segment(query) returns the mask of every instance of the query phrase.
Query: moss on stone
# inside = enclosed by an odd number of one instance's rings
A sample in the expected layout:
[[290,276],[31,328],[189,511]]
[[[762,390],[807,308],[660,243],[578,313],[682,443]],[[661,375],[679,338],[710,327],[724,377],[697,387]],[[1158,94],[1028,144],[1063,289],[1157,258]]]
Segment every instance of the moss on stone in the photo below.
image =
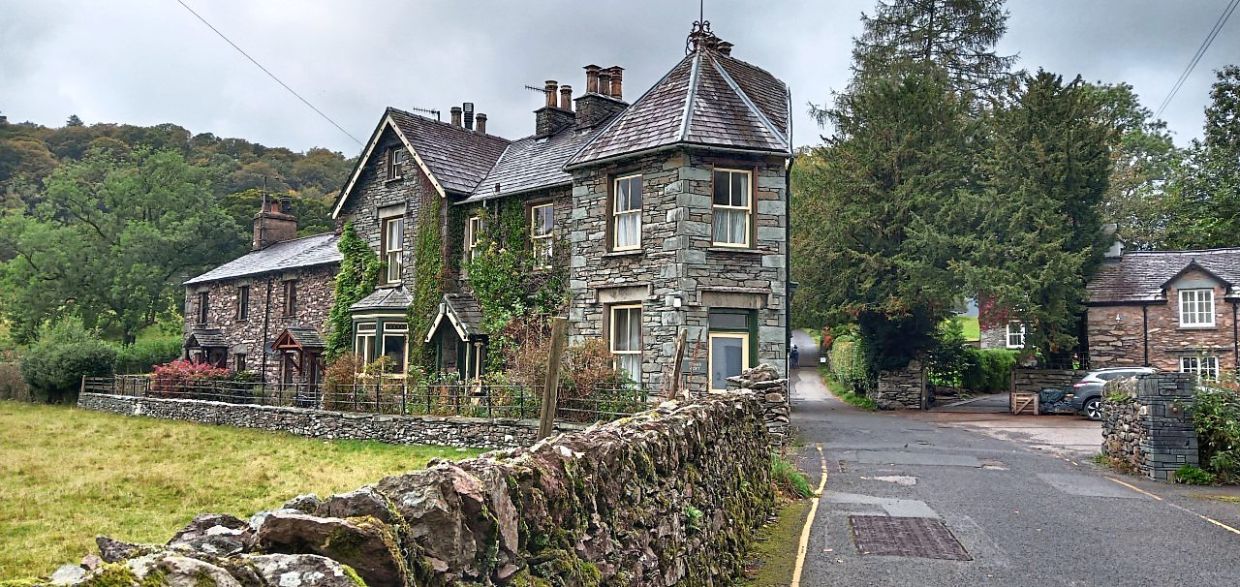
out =
[[[131,568],[124,562],[106,563],[89,575],[80,587],[133,587],[139,584],[138,578]],[[148,578],[156,573],[148,573]]]
[[341,566],[347,578],[354,584],[359,587],[367,587],[366,583],[350,565],[341,563]]
[[0,587],[37,587],[46,584],[46,582],[37,578],[21,578],[19,579],[0,580]]

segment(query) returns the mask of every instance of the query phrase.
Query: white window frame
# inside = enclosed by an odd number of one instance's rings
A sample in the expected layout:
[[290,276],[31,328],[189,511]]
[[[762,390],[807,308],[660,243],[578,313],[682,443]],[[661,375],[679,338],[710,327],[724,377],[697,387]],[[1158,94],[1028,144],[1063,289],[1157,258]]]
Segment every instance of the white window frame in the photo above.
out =
[[[749,333],[736,331],[712,331],[708,333],[707,349],[708,361],[708,386],[713,386],[714,374],[714,340],[718,338],[738,339],[742,341],[742,371],[750,368],[749,362],[750,350],[749,346],[750,342]],[[726,388],[722,389],[710,387],[710,391],[726,391]]]
[[379,353],[386,348],[386,341],[390,338],[398,338],[404,340],[404,356],[402,361],[401,370],[390,375],[400,377],[404,377],[409,363],[409,341],[408,332],[409,328],[407,323],[391,322],[384,322],[383,327],[381,345],[377,346],[375,350],[375,359],[377,360],[379,356],[386,356],[386,353]]
[[403,164],[408,159],[405,147],[393,147],[388,149],[385,163],[386,169],[386,179],[391,180],[403,179]]
[[[386,267],[385,284],[400,283],[403,269],[403,256],[404,220],[403,216],[395,216],[381,219],[381,228],[383,235],[383,259]],[[396,227],[395,236],[391,232],[392,226]]]
[[483,231],[483,224],[481,215],[472,215],[467,220],[465,235],[465,255],[467,261],[475,261],[481,254],[481,234]]
[[[622,367],[621,358],[634,356],[638,358],[638,375],[633,382],[638,385],[642,384],[641,377],[641,366],[643,362],[643,330],[641,323],[643,308],[641,304],[619,304],[611,306],[609,314],[608,343],[610,352],[613,356],[613,368],[627,374],[631,378],[632,374]],[[622,311],[628,313],[629,324],[633,317],[634,310],[638,321],[638,338],[635,350],[617,350],[617,314]]]
[[362,322],[356,324],[355,329],[354,354],[358,357],[359,361],[357,368],[359,373],[364,372],[365,366],[374,360],[375,345],[377,336],[377,322]]
[[[531,244],[536,265],[539,269],[549,269],[552,265],[554,250],[553,234],[554,230],[554,204],[550,202],[531,206],[530,218],[531,222],[530,234]],[[539,233],[539,212],[546,208],[551,215],[552,226],[544,233]]]
[[1200,379],[1215,381],[1219,379],[1219,357],[1215,355],[1208,356],[1184,356],[1180,358],[1180,372],[1194,374]]
[[[644,207],[644,188],[641,174],[633,174],[614,178],[613,185],[611,219],[612,245],[612,251],[623,251],[640,250],[642,246],[642,233],[643,229],[642,214]],[[621,244],[619,240],[620,236],[619,223],[622,217],[635,216],[637,223],[637,243]],[[621,209],[622,202],[627,205],[630,198],[621,196],[621,188],[622,182],[631,187],[636,184],[638,191],[638,207]]]
[[1184,289],[1178,290],[1179,304],[1179,323],[1180,327],[1197,328],[1215,327],[1216,323],[1214,303],[1214,289]]
[[[1008,321],[1006,325],[1005,336],[1005,346],[1009,349],[1021,349],[1025,347],[1026,337],[1027,330],[1025,324],[1019,321]],[[1013,331],[1013,325],[1019,325],[1019,331]],[[1019,344],[1013,344],[1014,336],[1019,340]]]
[[[753,207],[754,201],[753,176],[751,170],[724,168],[715,168],[712,174],[712,191],[711,195],[712,213],[712,245],[717,247],[748,248],[752,247],[751,238],[753,232]],[[743,242],[734,242],[720,241],[715,230],[714,216],[721,210],[731,212],[744,211],[745,224],[743,233],[744,237]],[[733,174],[743,174],[746,179],[745,184],[747,193],[744,206],[738,206],[731,204],[733,195],[731,191]],[[725,205],[716,203],[714,199],[719,173],[725,174],[728,179],[727,184],[729,199],[729,204]]]

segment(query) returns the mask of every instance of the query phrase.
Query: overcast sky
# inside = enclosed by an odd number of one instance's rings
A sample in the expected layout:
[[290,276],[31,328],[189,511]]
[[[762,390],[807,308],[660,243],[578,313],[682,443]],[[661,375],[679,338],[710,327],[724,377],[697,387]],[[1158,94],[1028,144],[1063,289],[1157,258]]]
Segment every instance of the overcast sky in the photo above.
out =
[[[185,0],[200,14],[356,137],[365,141],[386,105],[440,109],[471,100],[490,118],[490,132],[513,138],[532,134],[541,95],[522,88],[552,79],[583,89],[585,64],[625,66],[625,98],[633,100],[683,56],[684,39],[699,10],[697,0],[570,1],[426,0],[403,2],[368,0]],[[173,0],[0,0],[0,111],[10,119],[59,126],[72,113],[87,122],[176,123],[196,133],[207,132],[301,150],[320,145],[354,156],[362,147],[301,104]],[[1156,109],[1220,14],[1228,0],[1010,0],[1009,32],[998,49],[1020,55],[1019,66],[1109,82],[1131,82],[1148,108]],[[771,71],[792,86],[795,113],[795,143],[815,144],[821,131],[806,113],[808,102],[822,103],[848,80],[851,38],[860,31],[859,14],[873,9],[871,0],[706,0],[706,14],[718,36],[736,44],[733,55]],[[1214,69],[1240,60],[1240,18],[1230,21],[1163,116],[1181,145],[1199,135]]]

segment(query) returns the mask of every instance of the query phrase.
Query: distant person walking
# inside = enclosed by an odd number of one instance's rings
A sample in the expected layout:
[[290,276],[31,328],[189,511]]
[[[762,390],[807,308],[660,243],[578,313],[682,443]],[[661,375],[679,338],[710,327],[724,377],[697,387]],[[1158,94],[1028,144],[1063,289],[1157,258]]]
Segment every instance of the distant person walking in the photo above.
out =
[[794,344],[791,348],[789,355],[790,363],[791,368],[799,368],[799,351],[798,347]]

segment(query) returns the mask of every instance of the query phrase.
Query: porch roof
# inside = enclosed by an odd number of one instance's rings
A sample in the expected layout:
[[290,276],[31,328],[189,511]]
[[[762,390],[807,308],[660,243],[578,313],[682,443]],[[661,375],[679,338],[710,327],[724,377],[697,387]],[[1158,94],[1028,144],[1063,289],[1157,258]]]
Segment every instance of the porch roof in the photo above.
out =
[[325,348],[325,342],[321,335],[313,328],[295,326],[284,329],[276,338],[272,346],[278,350],[292,349],[313,350],[321,350]]
[[223,335],[221,331],[217,329],[194,329],[186,339],[184,343],[184,348],[226,348],[230,346],[227,340]]
[[470,294],[446,294],[440,304],[439,311],[427,332],[425,340],[429,342],[440,327],[445,318],[463,342],[489,334],[482,329],[482,313],[479,302]]

